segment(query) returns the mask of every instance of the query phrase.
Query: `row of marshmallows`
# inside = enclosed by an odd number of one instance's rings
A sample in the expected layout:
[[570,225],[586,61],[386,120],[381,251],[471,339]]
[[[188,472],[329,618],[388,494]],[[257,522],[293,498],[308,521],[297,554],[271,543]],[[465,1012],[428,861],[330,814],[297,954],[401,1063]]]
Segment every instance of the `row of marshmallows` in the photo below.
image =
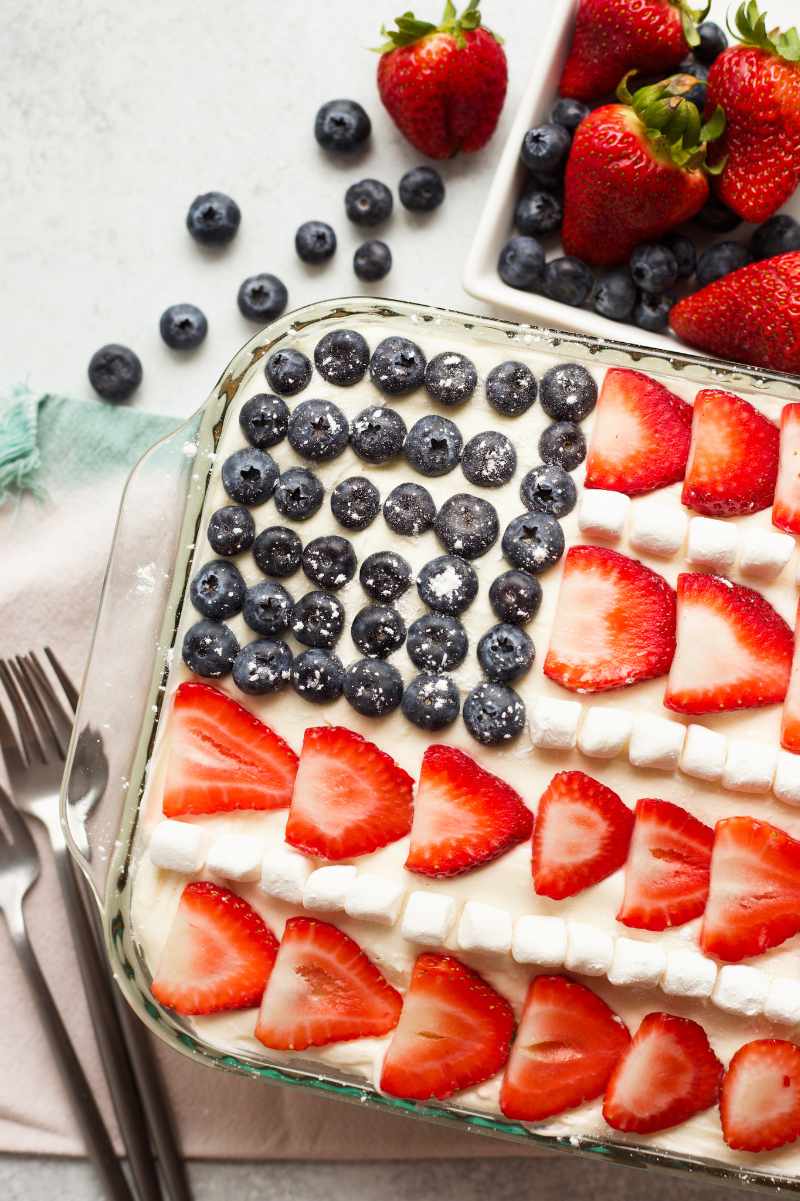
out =
[[260,839],[244,834],[226,834],[209,843],[208,833],[202,826],[167,819],[154,828],[149,847],[150,858],[155,865],[187,875],[207,871],[236,882],[260,882],[261,889],[272,898],[322,914],[343,913],[350,917],[391,927],[401,918],[401,934],[409,941],[429,948],[442,947],[455,926],[455,947],[461,951],[500,955],[510,953],[517,963],[550,970],[562,968],[583,976],[605,976],[613,985],[660,989],[668,995],[706,999],[728,1013],[749,1017],[764,1015],[768,1020],[789,1025],[800,1023],[800,980],[772,977],[757,968],[736,964],[718,967],[714,961],[689,948],[665,948],[658,943],[615,936],[590,924],[544,915],[523,915],[514,920],[508,911],[474,900],[465,901],[458,915],[456,898],[437,892],[413,890],[407,896],[404,884],[359,871],[354,865],[331,865],[314,869],[307,857],[284,846],[264,852]]

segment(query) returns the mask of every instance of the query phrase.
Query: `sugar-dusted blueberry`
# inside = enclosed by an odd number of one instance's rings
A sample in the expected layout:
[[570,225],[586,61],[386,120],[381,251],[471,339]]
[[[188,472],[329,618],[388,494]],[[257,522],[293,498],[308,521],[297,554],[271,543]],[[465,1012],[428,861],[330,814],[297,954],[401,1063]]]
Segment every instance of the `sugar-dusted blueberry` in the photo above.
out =
[[295,249],[300,259],[306,263],[317,264],[327,261],[334,255],[337,247],[337,239],[334,229],[327,223],[316,220],[309,220],[299,226],[295,235]]
[[406,209],[416,212],[430,212],[439,207],[445,198],[445,184],[439,172],[433,167],[424,165],[409,169],[401,178],[398,189],[400,201]]
[[247,588],[242,613],[246,624],[258,634],[271,637],[284,632],[289,626],[294,602],[292,597],[282,585],[273,580],[263,580]]
[[219,620],[233,616],[241,611],[245,599],[246,585],[240,573],[234,564],[218,558],[203,565],[194,576],[190,585],[190,598],[194,606],[204,617]]
[[498,273],[502,281],[511,287],[519,290],[536,291],[542,286],[545,266],[545,252],[540,242],[535,237],[524,235],[515,235],[507,241],[501,250],[498,260]]
[[619,268],[605,274],[595,285],[592,300],[595,311],[600,315],[610,320],[623,322],[629,320],[636,304],[638,292],[627,268]]
[[411,680],[404,691],[401,706],[404,715],[412,724],[425,731],[437,731],[445,728],[455,721],[460,711],[460,696],[458,688],[452,678],[446,675],[423,673]]
[[677,299],[672,293],[659,296],[642,293],[634,309],[633,316],[633,321],[635,325],[650,332],[663,332],[668,328],[670,312]]
[[379,180],[367,178],[350,185],[345,194],[345,206],[347,217],[357,225],[374,226],[388,219],[391,214],[393,206],[393,197],[390,189]]
[[445,351],[438,354],[428,361],[425,372],[424,381],[426,389],[432,398],[443,405],[452,406],[458,405],[469,399],[477,386],[478,376],[474,363],[463,354],[452,351]]
[[288,302],[288,292],[284,283],[275,275],[268,273],[260,273],[246,278],[242,283],[237,294],[237,304],[242,315],[251,320],[262,322],[271,321],[283,312]]
[[744,244],[733,241],[723,241],[707,247],[698,257],[696,271],[697,286],[701,288],[749,264],[753,260],[750,251]]
[[690,278],[695,272],[697,261],[697,251],[694,242],[684,234],[674,233],[665,237],[664,244],[671,250],[675,257],[678,265],[678,278]]
[[559,97],[554,104],[551,114],[551,120],[555,123],[564,127],[572,134],[580,123],[588,116],[591,111],[587,105],[575,99],[564,97]]
[[516,204],[514,215],[514,223],[517,230],[521,235],[540,237],[554,232],[560,228],[563,220],[563,205],[559,197],[535,184],[523,192]]
[[702,21],[696,28],[701,42],[694,49],[695,58],[702,63],[710,66],[728,46],[728,39],[722,28],[713,21]]
[[229,195],[215,191],[199,195],[192,202],[187,213],[186,224],[190,234],[198,242],[205,245],[222,245],[231,241],[238,230],[241,220],[241,212],[236,202]]
[[512,519],[502,537],[502,549],[506,557],[513,566],[537,575],[552,567],[563,555],[565,544],[564,533],[557,519],[547,513],[529,512]]
[[482,745],[498,745],[512,740],[519,735],[525,726],[526,718],[525,705],[517,693],[508,685],[484,680],[468,694],[463,707],[463,721],[470,735]]
[[499,531],[499,520],[494,506],[486,499],[467,493],[458,493],[444,501],[435,518],[434,529],[439,539],[447,550],[469,560],[479,557],[486,553],[497,539]]
[[410,565],[402,556],[392,551],[376,551],[363,560],[359,574],[360,583],[366,593],[376,601],[388,603],[396,600],[407,591],[411,583],[412,573]]
[[335,458],[343,452],[349,440],[349,427],[347,419],[341,409],[331,401],[322,399],[308,399],[297,405],[291,414],[289,423],[288,440],[293,449],[300,455],[314,461],[328,461]]
[[750,244],[751,253],[755,259],[760,260],[774,257],[781,254],[800,251],[800,222],[788,214],[782,213],[769,218],[754,231]]
[[352,707],[362,716],[373,717],[383,716],[394,711],[401,703],[403,691],[403,681],[398,669],[384,660],[364,658],[348,666],[345,671],[344,688],[345,697]]
[[310,541],[304,548],[301,561],[303,570],[310,580],[322,588],[337,590],[352,579],[355,574],[357,566],[357,559],[351,543],[345,538],[339,535],[324,535]]
[[228,557],[244,552],[252,546],[255,536],[255,523],[248,509],[237,504],[222,507],[214,512],[209,520],[207,535],[210,545],[217,554]]
[[365,375],[369,365],[370,354],[368,345],[362,334],[353,329],[334,329],[325,334],[316,345],[314,352],[314,362],[318,372],[327,382],[339,386],[351,386],[359,382]]
[[463,441],[460,431],[453,421],[438,414],[427,414],[417,420],[408,432],[404,446],[404,453],[409,464],[422,474],[431,477],[444,475],[453,470],[459,463]]
[[270,576],[285,578],[295,573],[300,566],[302,553],[302,542],[295,531],[285,526],[271,526],[260,532],[255,539],[252,549],[254,560],[261,571]]
[[557,302],[573,307],[581,307],[590,296],[594,285],[594,276],[589,266],[581,260],[573,256],[560,256],[547,263],[544,270],[542,289],[545,295]]
[[572,421],[560,421],[547,426],[540,436],[538,447],[540,456],[545,463],[557,465],[567,471],[573,471],[586,457],[586,443],[585,438],[579,426]]
[[265,451],[252,447],[246,447],[232,453],[224,460],[221,470],[221,479],[226,492],[232,500],[243,505],[256,506],[263,504],[272,496],[279,476],[279,469],[270,455]]
[[724,233],[731,232],[743,223],[741,217],[716,197],[712,195],[694,219],[698,223],[705,228],[718,233]]
[[478,577],[472,565],[461,557],[453,554],[446,554],[437,557],[425,564],[418,574],[416,582],[420,598],[428,607],[436,611],[456,616],[465,610],[473,602],[478,591]]
[[166,345],[175,350],[189,350],[194,349],[201,344],[207,335],[208,325],[205,315],[197,306],[187,303],[178,303],[170,306],[162,313],[159,324],[160,334]]
[[274,493],[275,505],[281,515],[290,519],[300,521],[308,519],[318,511],[323,501],[324,491],[322,483],[309,469],[300,467],[290,467],[280,475]]
[[527,672],[534,660],[535,650],[532,640],[517,624],[501,622],[490,629],[480,639],[477,646],[477,659],[488,680],[503,683],[511,683]]
[[140,385],[143,374],[141,361],[134,351],[124,345],[111,343],[102,347],[93,354],[89,362],[88,375],[91,386],[103,399],[116,403],[127,400]]
[[414,665],[421,670],[429,672],[438,672],[454,670],[465,660],[469,646],[468,636],[461,622],[453,615],[437,612],[423,614],[409,626],[406,647],[408,655]]
[[598,387],[593,377],[586,367],[578,363],[561,363],[550,368],[542,378],[540,389],[540,403],[545,413],[555,421],[579,422],[585,419],[596,405],[598,394]]
[[349,154],[361,148],[369,138],[371,131],[371,121],[365,109],[358,102],[347,99],[334,99],[322,105],[316,115],[314,125],[314,135],[319,145],[324,149],[334,153]]
[[461,464],[462,472],[469,482],[479,486],[490,488],[501,487],[511,479],[516,471],[517,461],[516,451],[510,439],[500,432],[489,430],[476,434],[467,442],[462,453]]
[[535,403],[538,393],[538,384],[532,371],[523,363],[516,361],[505,361],[492,368],[486,378],[485,387],[486,397],[491,406],[498,412],[505,416],[516,417],[524,413]]
[[501,622],[516,624],[524,624],[530,621],[538,612],[542,599],[542,588],[537,578],[529,572],[519,569],[512,569],[503,573],[492,582],[489,592],[489,600],[495,614]]
[[259,639],[243,646],[234,660],[232,672],[234,682],[241,691],[249,695],[264,695],[276,692],[286,687],[290,680],[293,658],[291,650],[282,639]]
[[642,292],[654,295],[660,294],[674,285],[678,278],[678,261],[672,250],[665,244],[654,243],[637,246],[631,255],[629,264],[632,280]]
[[362,243],[356,248],[353,258],[353,268],[355,276],[364,282],[376,282],[386,277],[391,269],[393,260],[391,251],[386,242],[376,239],[371,239]]
[[338,598],[325,591],[311,591],[300,598],[293,607],[290,624],[291,631],[297,640],[303,645],[316,648],[329,649],[335,645],[343,631],[345,618],[344,608]]
[[307,356],[295,348],[285,348],[274,351],[269,357],[265,367],[266,378],[275,392],[282,396],[294,396],[308,386],[312,373],[312,365]]
[[548,175],[559,173],[564,166],[571,147],[571,135],[563,125],[552,122],[534,127],[525,133],[520,151],[520,158],[525,167],[536,174],[541,173]]
[[344,683],[344,668],[339,658],[326,650],[319,648],[310,648],[297,655],[292,666],[291,675],[291,683],[295,692],[302,698],[316,704],[330,703],[341,696]]
[[331,510],[335,518],[343,527],[353,530],[362,530],[368,527],[380,512],[380,495],[376,486],[365,477],[353,476],[341,481],[333,489],[330,500]]
[[362,654],[368,657],[386,658],[402,646],[406,638],[406,628],[405,623],[399,612],[391,606],[380,604],[371,604],[364,607],[356,614],[351,625],[351,637],[354,644]]
[[390,336],[380,342],[373,353],[370,362],[370,376],[373,383],[384,394],[393,396],[406,395],[423,384],[426,364],[426,358],[419,346],[409,339],[397,336]]
[[284,400],[278,396],[265,393],[260,393],[246,401],[240,410],[239,423],[243,433],[251,445],[259,449],[268,449],[280,443],[285,437],[288,430],[289,410]]
[[395,458],[401,453],[407,432],[405,421],[399,413],[383,405],[372,405],[360,411],[353,420],[351,427],[351,448],[364,461],[375,464],[385,463]]
[[436,513],[436,507],[430,492],[422,485],[412,482],[403,482],[395,487],[389,494],[384,502],[383,513],[386,523],[393,532],[406,536],[417,536],[432,528]]
[[182,643],[182,658],[189,670],[203,678],[222,678],[230,673],[239,650],[238,641],[230,629],[221,622],[205,619],[194,624],[187,630]]
[[568,514],[574,508],[577,498],[577,489],[570,475],[560,467],[550,464],[540,464],[528,471],[521,481],[520,488],[520,497],[527,510],[546,513],[559,518]]

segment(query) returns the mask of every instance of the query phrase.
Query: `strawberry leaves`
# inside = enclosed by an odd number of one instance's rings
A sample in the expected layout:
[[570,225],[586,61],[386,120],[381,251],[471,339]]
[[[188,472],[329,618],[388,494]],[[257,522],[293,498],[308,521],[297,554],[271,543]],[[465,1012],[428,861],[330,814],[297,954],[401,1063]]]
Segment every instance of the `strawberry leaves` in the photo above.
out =
[[767,16],[760,11],[757,0],[744,0],[736,12],[733,26],[728,23],[729,31],[744,44],[756,47],[775,54],[788,62],[800,63],[800,33],[795,26],[783,32],[779,29],[767,30]]
[[[466,45],[465,33],[474,31],[481,27],[481,16],[479,8],[479,0],[470,0],[460,17],[452,0],[446,0],[444,11],[439,25],[418,19],[410,10],[395,19],[395,30],[383,26],[380,33],[389,40],[377,49],[382,53],[387,53],[400,47],[407,47],[435,33],[443,33],[452,36],[458,48],[463,50]],[[496,35],[492,35],[499,42],[503,41]]]
[[697,105],[686,99],[686,95],[698,81],[690,74],[678,74],[658,83],[644,86],[632,93],[628,82],[637,72],[631,71],[623,78],[617,90],[617,96],[623,103],[631,106],[643,125],[646,137],[657,154],[681,169],[691,171],[702,169],[713,174],[719,174],[725,166],[725,159],[711,166],[707,161],[707,152],[710,143],[720,138],[726,127],[725,111],[718,105],[709,120],[703,124]]

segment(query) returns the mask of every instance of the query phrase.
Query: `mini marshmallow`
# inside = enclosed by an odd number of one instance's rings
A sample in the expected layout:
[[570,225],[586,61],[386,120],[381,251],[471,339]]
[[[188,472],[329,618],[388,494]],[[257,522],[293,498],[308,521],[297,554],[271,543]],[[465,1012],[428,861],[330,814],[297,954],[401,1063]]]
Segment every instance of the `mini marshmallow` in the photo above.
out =
[[741,533],[739,545],[739,569],[743,575],[756,579],[768,581],[776,578],[786,566],[794,552],[795,540],[790,534],[760,529]]
[[723,786],[731,791],[755,793],[763,793],[770,790],[776,769],[778,748],[757,742],[743,739],[729,739],[722,779]]
[[565,966],[570,971],[589,976],[605,976],[612,965],[614,950],[614,940],[611,935],[593,926],[580,922],[568,921],[567,953],[565,959]]
[[688,521],[686,514],[680,509],[657,502],[644,501],[633,505],[628,538],[632,547],[641,552],[662,558],[672,557],[679,551],[685,540]]
[[720,779],[724,769],[727,751],[727,741],[726,737],[699,724],[690,724],[687,729],[686,736],[680,759],[680,768],[684,773],[703,780],[715,781]]
[[149,857],[156,866],[184,874],[193,874],[203,868],[208,840],[206,831],[202,827],[181,821],[164,820],[154,829],[149,846]]
[[800,981],[780,977],[771,979],[763,1011],[766,1018],[774,1022],[789,1025],[800,1023]]
[[643,716],[635,720],[629,744],[629,760],[633,766],[669,770],[674,770],[677,766],[685,737],[686,729],[684,725],[662,718],[653,716]]
[[303,890],[302,903],[305,908],[326,912],[344,910],[346,898],[357,877],[357,869],[350,865],[332,865],[319,868],[311,872]]
[[512,916],[506,911],[484,903],[470,900],[464,905],[457,931],[457,944],[460,949],[466,951],[481,951],[497,953],[506,953],[510,951],[512,940]]
[[544,967],[555,968],[563,966],[567,951],[567,926],[564,920],[556,916],[534,915],[526,915],[517,919],[514,925],[512,947],[512,955],[515,961],[522,964],[531,963]]
[[718,520],[704,517],[692,517],[689,522],[688,540],[686,558],[692,564],[719,573],[725,573],[733,566],[736,556],[738,540],[737,526]]
[[618,540],[622,534],[630,505],[630,498],[621,492],[587,488],[582,493],[577,516],[578,525],[581,533],[589,537],[610,540]]
[[358,875],[345,898],[344,910],[348,916],[374,922],[386,926],[392,926],[396,921],[399,914],[404,894],[404,888],[401,883],[370,874],[364,873]]
[[267,895],[291,904],[302,904],[305,886],[313,869],[313,863],[305,856],[288,847],[279,847],[269,851],[262,861],[262,867],[260,887]]
[[444,944],[453,922],[456,906],[454,898],[448,895],[418,890],[410,894],[403,916],[401,930],[403,937],[426,946],[440,946]]
[[714,961],[693,950],[676,949],[667,951],[666,969],[661,981],[661,990],[670,995],[687,997],[706,998],[711,996],[717,977],[717,967]]
[[578,736],[577,744],[581,752],[588,756],[606,759],[615,757],[623,752],[628,742],[632,730],[633,718],[628,711],[612,706],[592,706],[587,708]]
[[263,845],[259,839],[245,834],[227,834],[218,838],[213,842],[208,854],[206,868],[213,873],[235,881],[250,882],[260,879]]
[[666,953],[658,944],[621,937],[616,940],[612,962],[608,975],[609,982],[615,985],[634,985],[640,987],[655,987],[659,982],[666,968]]
[[768,994],[770,979],[765,973],[756,968],[744,965],[724,965],[720,970],[712,996],[713,1001],[717,1006],[725,1011],[751,1017],[762,1013]]
[[578,725],[582,709],[580,702],[557,699],[548,699],[540,698],[533,704],[529,725],[532,744],[541,749],[550,749],[567,750],[575,747]]
[[773,791],[778,798],[788,804],[800,806],[800,756],[780,749],[777,756],[777,765],[773,783]]

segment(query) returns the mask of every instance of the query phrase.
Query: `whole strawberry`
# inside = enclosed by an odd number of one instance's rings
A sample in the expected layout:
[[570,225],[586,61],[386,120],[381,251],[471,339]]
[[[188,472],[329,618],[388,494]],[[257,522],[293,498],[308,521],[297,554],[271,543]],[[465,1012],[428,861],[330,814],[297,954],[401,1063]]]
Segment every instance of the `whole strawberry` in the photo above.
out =
[[697,23],[704,19],[710,6],[709,2],[700,10],[692,9],[686,0],[580,0],[570,52],[562,73],[560,91],[562,95],[585,101],[602,98],[613,94],[624,75],[635,69],[651,75],[660,75],[675,70],[693,47],[700,44]]
[[727,115],[727,129],[714,153],[725,166],[716,187],[720,198],[744,220],[759,224],[771,216],[788,200],[800,182],[800,35],[797,29],[766,31],[766,19],[760,12],[756,0],[748,0],[739,7],[735,20],[736,31],[743,44],[729,48],[718,57],[709,73],[707,97],[710,106],[722,105]]
[[445,159],[462,151],[473,152],[482,149],[495,130],[507,90],[507,63],[500,39],[482,25],[477,0],[471,0],[459,18],[451,0],[447,1],[440,25],[418,20],[409,12],[396,19],[396,30],[381,30],[390,40],[383,46],[378,68],[378,85],[381,99],[398,128],[419,151],[435,159]]
[[670,321],[674,332],[687,343],[706,352],[754,366],[796,374],[800,372],[800,252],[793,252],[748,265],[716,281],[682,300],[671,309]]
[[625,78],[619,88],[620,103],[595,109],[576,129],[566,169],[562,237],[565,252],[596,266],[626,263],[637,244],[654,241],[696,214],[706,203],[709,193],[706,160],[707,147],[724,129],[724,114],[718,109],[706,124],[702,124],[697,107],[683,97],[697,83],[693,76],[678,75],[661,83],[644,87],[631,94]]

